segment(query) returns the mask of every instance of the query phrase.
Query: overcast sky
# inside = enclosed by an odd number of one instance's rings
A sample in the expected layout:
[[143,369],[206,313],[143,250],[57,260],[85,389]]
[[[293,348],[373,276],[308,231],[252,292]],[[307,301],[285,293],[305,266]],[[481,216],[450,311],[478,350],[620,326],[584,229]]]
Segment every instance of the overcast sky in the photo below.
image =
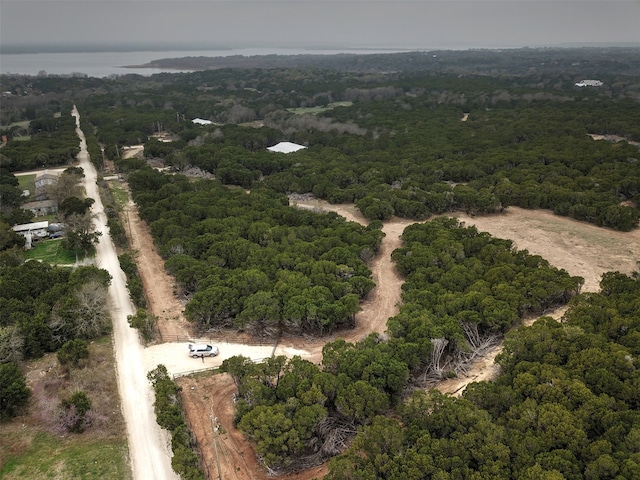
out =
[[640,42],[640,0],[520,0],[498,1],[481,0],[413,1],[271,0],[235,1],[199,0],[0,0],[0,41],[1,45],[34,44],[72,44],[79,45],[144,43],[181,44],[188,42],[205,42],[213,46],[308,46],[444,48],[520,47],[582,42],[597,43]]

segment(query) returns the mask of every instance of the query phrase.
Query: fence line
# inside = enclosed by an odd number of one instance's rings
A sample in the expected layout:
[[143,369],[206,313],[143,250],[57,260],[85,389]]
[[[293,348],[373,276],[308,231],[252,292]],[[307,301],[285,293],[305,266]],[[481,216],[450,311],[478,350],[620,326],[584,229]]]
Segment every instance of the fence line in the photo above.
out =
[[206,367],[183,372],[173,373],[172,375],[173,379],[175,379],[179,377],[187,376],[198,373],[215,370],[221,367],[217,366],[214,366],[212,367]]
[[[177,378],[199,373],[207,371],[212,371],[216,370],[220,368],[219,366],[214,366],[210,367],[206,367],[198,369],[188,371],[173,373],[171,377],[175,380]],[[270,357],[262,357],[264,358],[250,359],[254,363],[263,363],[267,361]]]
[[280,338],[253,338],[247,336],[221,333],[220,335],[214,335],[210,334],[196,337],[192,337],[184,335],[167,335],[159,332],[158,336],[161,343],[211,343],[242,344],[258,346],[275,345],[276,347]]

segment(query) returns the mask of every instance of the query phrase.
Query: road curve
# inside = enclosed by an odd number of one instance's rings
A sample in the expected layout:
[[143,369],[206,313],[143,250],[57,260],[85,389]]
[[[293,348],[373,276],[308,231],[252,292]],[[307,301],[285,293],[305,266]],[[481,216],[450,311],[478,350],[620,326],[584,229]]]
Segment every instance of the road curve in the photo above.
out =
[[106,225],[106,217],[96,183],[97,173],[89,158],[85,137],[80,127],[80,115],[75,105],[72,114],[76,120],[76,131],[80,139],[79,165],[84,171],[84,185],[87,196],[95,200],[92,209],[96,231],[101,231],[102,235],[96,249],[97,265],[111,273],[112,281],[109,291],[109,305],[112,318],[117,377],[122,409],[126,425],[132,474],[135,480],[178,480],[179,478],[172,470],[171,463],[170,440],[167,433],[161,429],[157,423],[153,409],[154,395],[146,376],[145,362],[143,360],[143,349],[138,340],[137,332],[128,326],[127,317],[135,312],[126,287],[126,278],[119,265],[117,254]]

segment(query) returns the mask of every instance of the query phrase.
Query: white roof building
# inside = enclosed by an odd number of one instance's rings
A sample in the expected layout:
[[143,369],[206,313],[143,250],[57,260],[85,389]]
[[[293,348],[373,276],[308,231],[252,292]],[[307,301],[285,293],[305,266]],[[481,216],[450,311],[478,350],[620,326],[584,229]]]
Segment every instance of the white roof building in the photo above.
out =
[[192,120],[192,123],[200,125],[209,125],[214,123],[212,121],[199,118],[196,118]]
[[603,85],[603,82],[598,80],[583,80],[575,84],[575,86],[581,87],[590,86],[594,87],[598,87]]
[[269,147],[266,149],[272,152],[286,153],[290,153],[306,148],[305,146],[300,145],[290,142],[281,142],[271,147]]
[[40,221],[42,222],[37,222],[25,224],[16,225],[12,227],[13,231],[20,232],[32,230],[47,229],[48,225],[49,225],[49,221]]
[[49,221],[43,221],[31,223],[12,226],[12,230],[26,238],[28,236],[44,237],[48,236],[48,231]]

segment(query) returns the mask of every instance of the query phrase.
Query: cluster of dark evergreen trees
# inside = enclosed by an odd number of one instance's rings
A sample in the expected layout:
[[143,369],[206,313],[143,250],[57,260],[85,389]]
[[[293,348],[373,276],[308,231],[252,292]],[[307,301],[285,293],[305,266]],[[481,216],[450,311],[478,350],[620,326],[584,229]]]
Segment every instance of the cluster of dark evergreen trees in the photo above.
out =
[[378,229],[347,222],[335,214],[322,214],[291,208],[286,197],[266,189],[255,189],[250,193],[237,189],[229,189],[216,181],[204,180],[193,182],[181,175],[168,176],[149,169],[142,169],[129,174],[129,181],[142,218],[148,221],[161,253],[167,260],[166,265],[190,300],[185,312],[188,319],[202,329],[235,327],[262,335],[274,335],[283,332],[298,334],[324,334],[352,324],[360,302],[374,286],[370,271],[365,262],[373,258],[384,234]]
[[[475,336],[465,332],[473,331],[481,338],[489,332],[505,332],[518,322],[525,313],[570,300],[578,291],[583,280],[551,267],[542,258],[513,250],[510,242],[496,239],[461,225],[454,219],[443,218],[408,228],[403,237],[407,246],[393,252],[401,272],[407,276],[402,312],[388,323],[392,338],[384,342],[376,334],[355,345],[339,340],[325,345],[321,367],[299,358],[288,361],[283,357],[274,358],[259,366],[239,356],[224,362],[223,369],[234,376],[239,389],[238,426],[256,442],[259,454],[268,467],[275,470],[312,464],[336,454],[360,426],[386,421],[377,417],[390,413],[394,407],[402,408],[401,399],[410,392],[415,381],[426,373],[443,376],[454,372],[441,372],[441,366],[449,364],[448,360],[474,348]],[[446,348],[434,354],[433,339],[444,339]]]
[[561,323],[545,316],[530,327],[522,327],[508,334],[503,353],[497,358],[502,372],[496,381],[471,384],[460,399],[443,395],[435,391],[415,393],[411,399],[397,409],[398,416],[375,417],[359,434],[345,455],[331,461],[328,479],[420,479],[424,478],[585,479],[628,479],[640,476],[640,319],[639,315],[640,277],[611,272],[603,276],[601,293],[577,296]]
[[90,266],[83,266],[75,269],[51,266],[37,261],[22,263],[13,255],[3,255],[0,267],[0,369],[3,379],[0,388],[1,419],[16,415],[26,404],[29,394],[24,375],[19,368],[23,360],[38,358],[49,352],[55,352],[64,347],[69,348],[74,341],[94,339],[110,331],[110,319],[106,305],[106,289],[112,279],[105,270]]

